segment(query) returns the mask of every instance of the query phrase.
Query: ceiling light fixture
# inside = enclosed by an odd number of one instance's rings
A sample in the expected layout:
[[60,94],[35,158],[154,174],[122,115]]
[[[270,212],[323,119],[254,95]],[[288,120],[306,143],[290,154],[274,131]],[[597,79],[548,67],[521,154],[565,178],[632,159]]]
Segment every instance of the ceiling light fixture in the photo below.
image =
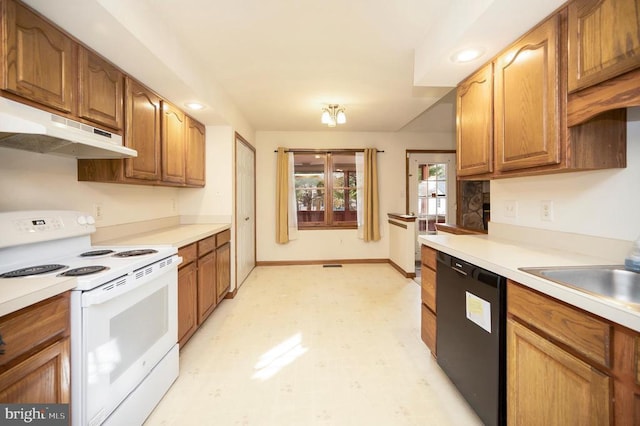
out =
[[480,57],[484,54],[484,49],[480,48],[467,48],[469,49],[464,49],[457,52],[451,56],[451,61],[455,63],[463,63],[470,62]]
[[190,103],[186,103],[185,106],[192,110],[200,110],[204,108],[204,105],[201,104],[196,102],[188,102]]
[[345,108],[337,104],[330,104],[322,110],[321,122],[328,125],[328,127],[334,127],[338,124],[342,124],[346,123],[346,119]]

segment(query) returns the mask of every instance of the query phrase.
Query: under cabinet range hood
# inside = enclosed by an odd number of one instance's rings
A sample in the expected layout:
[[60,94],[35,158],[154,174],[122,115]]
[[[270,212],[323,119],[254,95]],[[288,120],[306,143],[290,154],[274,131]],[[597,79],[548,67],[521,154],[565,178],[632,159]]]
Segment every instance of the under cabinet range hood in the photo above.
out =
[[45,111],[5,98],[0,97],[0,147],[5,147],[47,154],[59,155],[81,159],[105,159],[137,157],[137,151],[123,146],[122,136]]

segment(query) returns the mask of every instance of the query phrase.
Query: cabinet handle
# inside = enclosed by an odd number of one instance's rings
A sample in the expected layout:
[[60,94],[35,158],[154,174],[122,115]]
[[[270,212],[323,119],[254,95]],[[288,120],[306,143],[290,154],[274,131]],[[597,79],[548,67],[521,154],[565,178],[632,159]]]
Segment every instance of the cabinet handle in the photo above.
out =
[[[5,346],[6,344],[3,340],[1,334],[0,336],[0,346]],[[5,350],[4,348],[0,348],[0,355],[4,355],[5,354]]]
[[243,220],[247,221],[251,218],[249,217],[245,217],[245,219]]

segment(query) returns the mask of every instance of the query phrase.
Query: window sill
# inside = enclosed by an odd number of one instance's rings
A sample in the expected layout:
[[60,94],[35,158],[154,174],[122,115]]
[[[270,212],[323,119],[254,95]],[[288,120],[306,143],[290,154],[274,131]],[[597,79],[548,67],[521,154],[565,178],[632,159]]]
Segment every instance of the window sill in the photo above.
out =
[[317,230],[357,230],[357,225],[329,225],[320,224],[316,225],[303,225],[305,226],[298,225],[298,231]]

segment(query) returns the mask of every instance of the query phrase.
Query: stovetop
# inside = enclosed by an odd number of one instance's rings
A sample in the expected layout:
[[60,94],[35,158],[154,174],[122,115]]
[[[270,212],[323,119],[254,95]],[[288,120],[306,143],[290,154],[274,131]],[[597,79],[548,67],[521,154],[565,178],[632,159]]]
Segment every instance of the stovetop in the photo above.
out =
[[29,211],[27,212],[0,212],[0,234],[6,237],[0,246],[0,286],[4,280],[28,280],[34,277],[42,278],[71,277],[75,279],[79,290],[86,290],[94,288],[176,254],[177,248],[170,246],[92,246],[89,234],[95,231],[94,221],[92,217],[81,212],[65,211]]
[[[87,250],[82,250],[74,254],[61,257],[51,258],[41,261],[37,259],[27,261],[22,265],[8,269],[0,264],[0,285],[3,279],[29,279],[35,277],[75,277],[78,284],[76,289],[85,290],[93,288],[171,256],[177,253],[177,248],[170,246],[148,246],[144,247],[130,246],[110,246],[106,247],[92,246]],[[97,251],[101,254],[91,256],[82,256],[89,251]],[[21,276],[23,271],[25,276]]]

